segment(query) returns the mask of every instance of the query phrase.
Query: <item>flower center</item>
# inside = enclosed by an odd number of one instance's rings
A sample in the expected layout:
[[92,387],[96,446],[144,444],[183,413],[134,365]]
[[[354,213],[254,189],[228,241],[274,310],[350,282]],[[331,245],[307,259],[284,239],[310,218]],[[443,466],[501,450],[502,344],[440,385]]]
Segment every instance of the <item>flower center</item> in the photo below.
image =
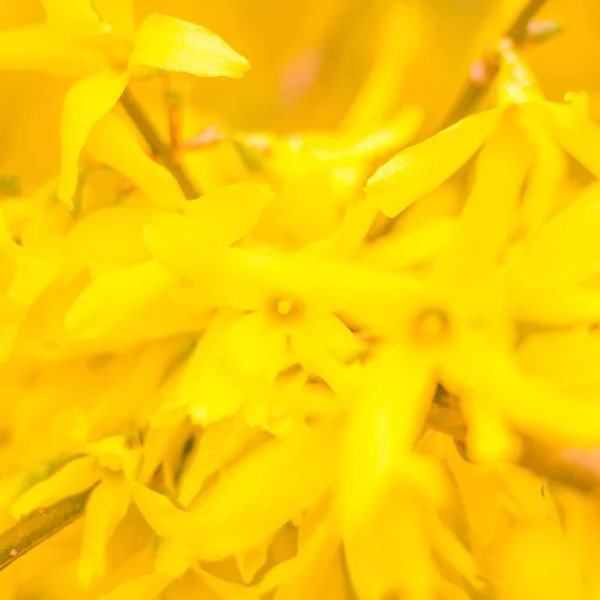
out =
[[288,323],[299,318],[304,313],[304,304],[300,301],[287,297],[275,297],[267,304],[267,311],[275,320]]
[[415,340],[421,344],[430,345],[436,345],[444,341],[449,336],[450,330],[450,320],[446,311],[438,308],[427,308],[418,313],[414,321],[413,332]]

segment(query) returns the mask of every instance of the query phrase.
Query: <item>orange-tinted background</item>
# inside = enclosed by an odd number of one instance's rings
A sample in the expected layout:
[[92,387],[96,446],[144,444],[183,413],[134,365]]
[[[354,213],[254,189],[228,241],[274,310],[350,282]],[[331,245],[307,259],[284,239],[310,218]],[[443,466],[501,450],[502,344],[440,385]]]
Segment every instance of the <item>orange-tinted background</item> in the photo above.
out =
[[[249,59],[253,70],[241,80],[197,80],[192,83],[194,104],[208,115],[207,119],[235,128],[287,132],[316,128],[336,128],[348,122],[350,110],[376,63],[398,75],[381,85],[389,101],[383,112],[387,113],[404,104],[419,104],[428,115],[423,133],[434,131],[457,96],[471,62],[487,42],[494,41],[522,4],[516,0],[223,0],[139,0],[134,4],[138,22],[151,12],[162,12],[204,25],[222,36],[232,47]],[[64,95],[71,82],[29,73],[0,73],[0,162],[19,173],[26,187],[41,183],[57,173],[60,112]],[[597,0],[550,0],[540,16],[559,19],[566,31],[559,37],[527,53],[532,66],[550,99],[559,99],[569,90],[600,90],[600,71],[598,67],[600,4]],[[40,0],[1,0],[0,5],[0,28],[7,29],[45,19]],[[387,114],[372,115],[373,126]],[[117,0],[98,0],[97,7],[113,3]]]

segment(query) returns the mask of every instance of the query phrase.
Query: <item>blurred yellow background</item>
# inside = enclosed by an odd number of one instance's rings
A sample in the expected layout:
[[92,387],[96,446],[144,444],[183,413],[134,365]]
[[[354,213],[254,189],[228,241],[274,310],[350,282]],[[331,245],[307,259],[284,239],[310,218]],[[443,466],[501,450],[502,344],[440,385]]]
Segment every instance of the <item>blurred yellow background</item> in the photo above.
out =
[[[371,127],[402,105],[420,105],[427,116],[421,136],[436,130],[464,83],[470,62],[477,57],[486,43],[493,42],[523,4],[515,0],[223,0],[216,2],[192,0],[139,0],[133,4],[137,22],[153,12],[162,12],[201,24],[216,32],[250,61],[253,70],[241,80],[191,80],[193,104],[213,120],[228,129],[269,130],[286,133],[318,128],[359,127],[367,114]],[[4,171],[16,170],[26,188],[42,183],[57,173],[60,112],[64,95],[71,82],[37,74],[1,72],[0,147],[0,168]],[[600,20],[600,3],[596,0],[549,1],[539,17],[556,19],[564,25],[564,34],[528,52],[526,56],[550,99],[560,99],[569,90],[600,90],[597,24]],[[8,29],[45,20],[41,0],[1,0],[0,5],[0,28]],[[94,3],[101,15],[125,4],[114,0],[99,0]],[[386,98],[377,115],[369,115],[369,94]],[[373,70],[385,73],[374,78]]]

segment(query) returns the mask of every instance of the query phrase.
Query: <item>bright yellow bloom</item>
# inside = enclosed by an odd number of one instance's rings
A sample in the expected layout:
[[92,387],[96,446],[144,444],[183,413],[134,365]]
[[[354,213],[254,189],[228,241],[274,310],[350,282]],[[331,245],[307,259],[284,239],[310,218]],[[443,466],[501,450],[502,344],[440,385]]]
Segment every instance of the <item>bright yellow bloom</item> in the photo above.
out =
[[[79,155],[93,126],[115,106],[128,83],[142,69],[157,69],[184,72],[203,77],[226,76],[239,78],[249,67],[248,63],[216,35],[204,28],[163,15],[154,15],[147,17],[136,32],[133,23],[132,7],[127,1],[114,13],[107,15],[97,14],[88,0],[72,0],[72,2],[46,2],[45,7],[48,17],[48,25],[4,32],[0,38],[0,64],[3,68],[40,70],[53,75],[72,76],[84,76],[70,90],[65,101],[61,129],[62,142],[61,173],[58,196],[69,205],[76,190]],[[73,74],[73,64],[83,66]]]

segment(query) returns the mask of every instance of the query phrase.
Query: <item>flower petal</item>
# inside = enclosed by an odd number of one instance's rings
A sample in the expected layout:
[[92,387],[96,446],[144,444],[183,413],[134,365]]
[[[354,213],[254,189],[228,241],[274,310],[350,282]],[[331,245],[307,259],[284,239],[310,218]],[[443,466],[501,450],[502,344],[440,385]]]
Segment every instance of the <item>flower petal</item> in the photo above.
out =
[[532,119],[523,118],[523,126],[526,134],[535,148],[535,158],[520,208],[520,217],[527,236],[532,235],[555,210],[557,203],[557,194],[559,186],[566,174],[566,157],[559,147],[542,127]]
[[442,253],[436,266],[437,274],[442,280],[437,284],[462,294],[470,294],[473,286],[479,285],[481,277],[497,264],[500,251],[508,241],[525,179],[533,157],[532,150],[516,118],[517,112],[509,109],[503,116],[497,130],[484,146],[477,160],[475,181],[474,186],[461,212],[447,250]]
[[571,203],[558,213],[540,229],[524,252],[520,266],[524,271],[523,276],[532,281],[552,282],[558,285],[574,286],[595,275],[600,272],[600,242],[598,238],[598,229],[600,225],[600,184],[594,183],[589,186]]
[[80,580],[86,588],[94,576],[102,577],[105,570],[105,554],[107,546],[117,526],[126,514],[130,500],[130,492],[125,478],[121,476],[107,476],[92,493],[86,505],[85,521],[82,545],[82,555],[79,563],[78,574]]
[[102,473],[94,457],[84,457],[69,462],[56,473],[49,478],[42,481],[29,489],[16,500],[13,506],[13,517],[18,519],[36,509],[50,505],[65,497],[79,493],[89,488],[101,479]]
[[226,330],[216,344],[213,351],[204,363],[197,365],[197,370],[193,375],[188,372],[185,386],[182,391],[190,405],[190,413],[195,420],[207,425],[237,412],[245,397],[266,383],[273,374],[273,368],[285,354],[287,346],[285,331],[269,326],[262,313],[252,313],[241,318]]
[[[140,208],[129,208],[120,206],[102,208],[79,220],[65,236],[66,247],[65,252],[66,256],[74,265],[88,267],[94,276],[137,264],[150,257],[144,236],[144,228],[151,220],[156,211],[152,209]],[[110,237],[110,243],[106,242]]]
[[346,433],[344,462],[340,474],[340,487],[342,498],[343,523],[346,531],[357,531],[361,529],[380,500],[382,491],[393,477],[407,468],[418,434],[422,429],[428,407],[433,393],[432,382],[432,367],[428,358],[415,351],[398,344],[387,348],[379,355],[365,365],[364,380],[356,393]]
[[216,269],[213,263],[217,252],[223,248],[216,247],[214,240],[209,234],[207,238],[207,227],[195,220],[185,216],[173,213],[166,213],[155,217],[150,225],[146,229],[146,239],[152,253],[163,266],[178,274],[194,281],[205,280],[207,276],[214,276]]
[[41,0],[49,22],[58,24],[71,22],[81,24],[87,23],[96,24],[99,22],[99,18],[92,4],[89,0]]
[[183,506],[189,506],[200,490],[208,477],[219,470],[229,457],[244,446],[254,434],[254,430],[244,426],[233,417],[215,423],[206,428],[196,445],[193,454],[185,465],[180,484],[179,500]]
[[366,192],[376,203],[384,214],[389,217],[394,217],[419,198],[432,191],[452,175],[473,156],[494,130],[502,113],[498,108],[468,117],[449,128],[426,140],[401,152],[390,161],[378,169],[367,183]]
[[128,74],[109,71],[105,71],[78,82],[70,90],[67,96],[63,110],[61,129],[62,146],[61,161],[61,173],[58,190],[58,195],[63,202],[70,205],[77,186],[79,162],[79,155],[93,126],[107,113],[113,108],[118,101],[128,82]]
[[274,197],[269,185],[250,182],[242,182],[207,192],[201,199],[185,202],[185,214],[202,224],[206,229],[206,236],[216,239],[220,244],[228,246],[246,236],[258,221],[263,211]]
[[130,61],[130,67],[147,66],[172,71],[186,72],[201,77],[214,77],[223,76],[239,78],[250,68],[248,62],[225,43],[219,36],[200,26],[164,15],[155,14],[147,17],[142,23],[138,31],[133,52]]
[[178,210],[184,205],[185,198],[177,182],[168,170],[151,159],[139,144],[131,130],[117,117],[108,114],[103,117],[91,130],[86,148],[90,155],[96,160],[116,170],[124,175],[137,186],[159,207],[172,210]]
[[445,372],[451,374],[452,381],[459,382],[461,391],[470,397],[470,401],[484,403],[492,413],[498,414],[511,425],[557,444],[583,447],[600,445],[600,406],[594,397],[581,398],[563,392],[547,380],[533,376],[521,369],[512,355],[485,342],[474,339],[465,340],[465,346],[446,359]]
[[137,266],[120,270],[98,277],[82,292],[66,315],[67,328],[73,337],[92,339],[105,335],[126,322],[137,310],[166,294],[167,290],[178,281],[177,277],[164,269],[154,261],[149,261]]
[[556,326],[568,326],[589,324],[600,320],[600,294],[596,291],[592,291],[576,288],[560,287],[553,285],[530,285],[524,277],[524,280],[517,283],[512,287],[510,298],[511,310],[516,320],[527,323],[542,324]]
[[[135,486],[133,490],[137,505],[144,516],[159,535],[170,535],[192,557],[208,560],[219,560],[229,555],[236,554],[257,545],[304,509],[313,505],[331,484],[336,462],[336,437],[337,425],[323,423],[313,429],[300,432],[285,439],[274,439],[248,453],[228,469],[222,472],[221,476],[207,492],[199,497],[190,514],[178,509],[164,497],[142,486]],[[265,485],[270,492],[265,495]]]
[[575,104],[569,105],[561,105],[545,102],[541,103],[528,103],[521,105],[525,111],[541,124],[548,133],[573,157],[598,178],[600,175],[600,128],[584,115]]

